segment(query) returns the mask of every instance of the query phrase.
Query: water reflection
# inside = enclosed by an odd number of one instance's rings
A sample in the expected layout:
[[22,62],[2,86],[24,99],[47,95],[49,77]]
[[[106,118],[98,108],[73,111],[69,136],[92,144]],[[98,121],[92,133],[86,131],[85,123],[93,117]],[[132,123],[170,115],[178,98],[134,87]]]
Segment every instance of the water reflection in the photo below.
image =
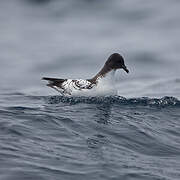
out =
[[94,117],[95,117],[95,121],[100,124],[107,124],[105,125],[109,124],[110,120],[111,112],[112,105],[110,104],[100,104],[102,105],[97,105],[96,110],[95,114],[96,113]]
[[104,149],[105,149],[104,147],[108,144],[108,140],[107,137],[101,134],[97,134],[93,135],[94,136],[88,138],[87,140],[87,144],[89,151],[88,150],[88,155],[92,160],[99,161],[103,161],[105,160],[104,155]]
[[[99,128],[104,128],[103,125],[107,125],[110,123],[111,111],[112,105],[108,104],[97,104],[94,111],[93,119],[100,125],[98,128],[98,129],[95,134],[91,136],[86,140],[89,151],[88,155],[92,160],[99,161],[105,161],[106,159],[104,156],[104,151],[106,148],[109,142],[107,137],[103,134],[99,132]],[[95,124],[96,128],[97,128],[97,123],[96,126]]]

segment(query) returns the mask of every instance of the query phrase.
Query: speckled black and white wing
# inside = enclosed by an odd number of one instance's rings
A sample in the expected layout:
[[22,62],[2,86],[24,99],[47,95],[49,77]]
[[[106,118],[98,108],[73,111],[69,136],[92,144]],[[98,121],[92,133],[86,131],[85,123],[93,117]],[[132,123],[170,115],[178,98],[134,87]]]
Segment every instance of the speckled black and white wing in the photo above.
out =
[[94,83],[93,85],[90,81],[81,79],[74,80],[70,79],[68,79],[62,83],[61,87],[64,91],[63,94],[67,94],[72,95],[74,92],[79,91],[91,89],[96,85]]
[[56,90],[62,94],[65,95],[70,95],[74,94],[74,93],[79,91],[92,89],[92,88],[96,85],[87,80],[79,79],[74,80],[70,79],[62,79],[52,78],[48,78],[44,77],[43,80],[47,80],[48,82],[47,86],[48,86]]

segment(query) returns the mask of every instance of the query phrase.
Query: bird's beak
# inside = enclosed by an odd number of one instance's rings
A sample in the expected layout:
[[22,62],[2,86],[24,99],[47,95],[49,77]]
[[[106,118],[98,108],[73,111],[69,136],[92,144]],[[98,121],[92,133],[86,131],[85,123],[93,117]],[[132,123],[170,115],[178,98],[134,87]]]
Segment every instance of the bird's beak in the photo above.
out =
[[122,67],[124,70],[125,71],[128,73],[129,73],[129,71],[125,65],[122,66]]

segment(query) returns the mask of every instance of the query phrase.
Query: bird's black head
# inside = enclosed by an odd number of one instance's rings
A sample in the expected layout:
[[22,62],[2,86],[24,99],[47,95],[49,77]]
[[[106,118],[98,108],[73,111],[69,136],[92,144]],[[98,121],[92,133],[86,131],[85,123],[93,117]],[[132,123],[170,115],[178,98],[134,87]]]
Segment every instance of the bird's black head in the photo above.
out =
[[115,69],[115,70],[118,69],[124,69],[128,74],[129,72],[129,71],[125,65],[124,63],[124,59],[121,55],[117,53],[113,53],[108,59],[105,64],[108,68]]

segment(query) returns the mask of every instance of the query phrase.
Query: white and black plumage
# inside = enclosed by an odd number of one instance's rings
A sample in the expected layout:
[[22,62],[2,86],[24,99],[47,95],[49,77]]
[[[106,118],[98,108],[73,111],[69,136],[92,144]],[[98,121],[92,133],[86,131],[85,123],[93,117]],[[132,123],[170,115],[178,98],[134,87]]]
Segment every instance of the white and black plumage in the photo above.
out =
[[[113,79],[114,74],[117,69],[124,69],[128,74],[129,72],[129,71],[126,66],[125,66],[123,57],[119,54],[118,53],[114,53],[108,58],[103,67],[93,78],[84,80],[82,79],[64,79],[52,78],[44,77],[41,79],[49,81],[48,82],[47,86],[48,86],[56,90],[62,94],[63,95],[75,95],[80,94],[85,95],[86,93],[91,95],[98,90],[99,94],[104,90],[102,89],[106,89],[106,86],[112,86],[114,77]],[[114,87],[109,88],[112,90],[113,88]]]

